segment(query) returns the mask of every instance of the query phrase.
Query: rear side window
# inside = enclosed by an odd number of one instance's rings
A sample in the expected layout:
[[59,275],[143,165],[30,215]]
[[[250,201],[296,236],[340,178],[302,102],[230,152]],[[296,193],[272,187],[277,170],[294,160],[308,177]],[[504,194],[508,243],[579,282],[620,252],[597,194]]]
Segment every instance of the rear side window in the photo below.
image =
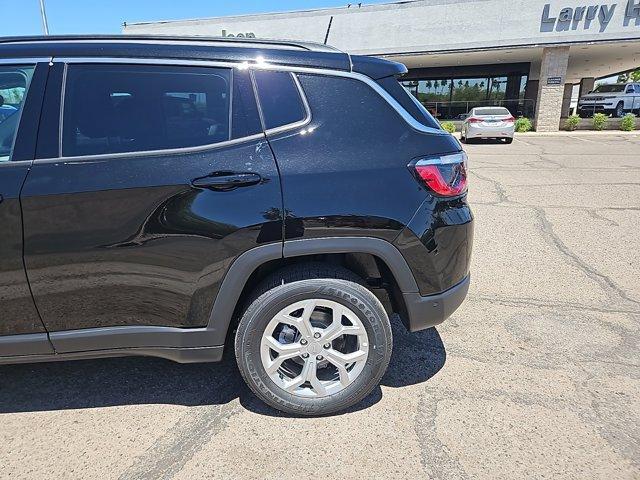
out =
[[510,111],[505,108],[500,107],[496,108],[484,107],[486,108],[476,108],[473,110],[473,114],[483,116],[481,115],[500,116],[509,116],[511,115]]
[[34,67],[0,66],[0,162],[7,161],[10,159],[16,133],[18,126],[20,115],[20,111],[24,103],[28,87],[34,71]]
[[130,65],[72,65],[68,66],[63,115],[62,156],[75,156],[159,150],[190,147],[217,143],[230,139],[230,114],[231,70],[214,68]]
[[306,116],[306,111],[298,88],[291,73],[287,72],[282,72],[258,70],[254,72],[265,129],[271,129],[298,122],[304,120]]

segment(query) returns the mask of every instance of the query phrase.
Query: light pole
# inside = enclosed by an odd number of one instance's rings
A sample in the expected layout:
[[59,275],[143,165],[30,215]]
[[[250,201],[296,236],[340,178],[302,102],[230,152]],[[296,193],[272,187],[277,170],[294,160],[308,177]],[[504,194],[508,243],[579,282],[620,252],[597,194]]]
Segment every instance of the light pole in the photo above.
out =
[[44,0],[39,0],[42,23],[42,24],[44,35],[49,35],[49,31],[48,26],[46,14],[44,2]]

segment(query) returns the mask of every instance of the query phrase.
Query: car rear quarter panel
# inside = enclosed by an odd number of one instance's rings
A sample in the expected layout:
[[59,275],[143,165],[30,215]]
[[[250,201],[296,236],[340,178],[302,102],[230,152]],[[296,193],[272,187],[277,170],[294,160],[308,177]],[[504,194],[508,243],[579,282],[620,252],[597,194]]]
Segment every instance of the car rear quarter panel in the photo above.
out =
[[295,131],[269,137],[281,173],[286,220],[285,239],[345,236],[359,235],[394,240],[429,194],[414,178],[407,166],[415,157],[459,151],[459,144],[450,135],[421,133],[413,130],[383,98],[364,82],[354,79],[302,73],[298,77],[312,111],[312,123]]

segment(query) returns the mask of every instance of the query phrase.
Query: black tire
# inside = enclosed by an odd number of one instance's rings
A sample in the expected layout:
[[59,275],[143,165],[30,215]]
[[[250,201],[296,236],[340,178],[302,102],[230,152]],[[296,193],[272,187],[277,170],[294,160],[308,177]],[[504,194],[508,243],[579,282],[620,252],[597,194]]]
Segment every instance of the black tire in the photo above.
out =
[[[392,335],[389,319],[382,305],[372,292],[360,284],[361,280],[348,270],[323,264],[306,264],[286,268],[265,280],[257,289],[257,294],[243,314],[235,336],[235,350],[238,366],[243,378],[253,392],[265,403],[288,414],[310,416],[332,414],[352,406],[364,399],[379,383],[389,364],[392,348]],[[366,330],[369,343],[368,355],[363,369],[353,382],[337,393],[323,397],[309,398],[290,393],[277,385],[265,371],[260,354],[260,346],[263,334],[272,318],[284,308],[296,302],[313,298],[332,300],[348,308],[356,315]]]
[[467,143],[467,140],[463,133],[462,129],[461,132],[460,142],[463,144]]
[[513,138],[505,138],[505,143],[507,144],[511,144],[513,142]]
[[624,106],[623,102],[619,102],[616,107],[615,112],[614,110],[614,115],[616,118],[620,118],[624,116]]

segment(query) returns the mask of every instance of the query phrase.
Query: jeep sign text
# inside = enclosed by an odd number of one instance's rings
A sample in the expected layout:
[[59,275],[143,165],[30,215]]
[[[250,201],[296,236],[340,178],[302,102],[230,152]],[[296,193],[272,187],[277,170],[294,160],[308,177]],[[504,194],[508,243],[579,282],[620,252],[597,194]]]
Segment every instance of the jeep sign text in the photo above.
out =
[[223,29],[222,32],[222,37],[229,37],[250,38],[255,38],[255,34],[253,32],[239,33],[235,34],[227,33],[227,30]]

